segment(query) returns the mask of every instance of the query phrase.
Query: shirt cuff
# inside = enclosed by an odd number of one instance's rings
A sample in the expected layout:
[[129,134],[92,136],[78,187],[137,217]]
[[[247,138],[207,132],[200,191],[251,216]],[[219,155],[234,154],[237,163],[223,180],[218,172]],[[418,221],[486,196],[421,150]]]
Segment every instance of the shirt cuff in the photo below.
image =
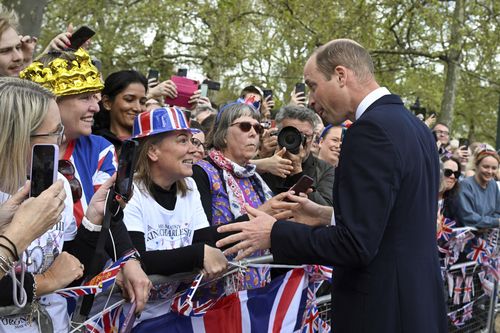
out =
[[85,228],[86,229],[92,232],[100,232],[102,228],[102,226],[101,225],[97,225],[92,223],[84,216],[82,220],[82,224]]

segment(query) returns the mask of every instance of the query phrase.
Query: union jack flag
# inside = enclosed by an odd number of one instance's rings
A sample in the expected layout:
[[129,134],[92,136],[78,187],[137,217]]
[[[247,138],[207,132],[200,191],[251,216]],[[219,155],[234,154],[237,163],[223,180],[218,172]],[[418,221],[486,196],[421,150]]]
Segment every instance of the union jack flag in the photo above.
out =
[[122,312],[123,307],[124,306],[120,305],[110,310],[103,313],[101,317],[98,318],[93,321],[86,324],[85,326],[87,330],[86,333],[118,333],[121,325],[124,319]]
[[116,277],[120,270],[126,263],[129,258],[135,253],[135,250],[131,250],[112,264],[106,269],[91,279],[91,280],[84,284],[86,286],[98,286],[101,290],[101,292],[107,290],[110,286],[114,284]]
[[473,251],[467,254],[467,258],[468,258],[474,261],[477,261],[478,264],[482,264],[484,261],[490,254],[485,240],[481,238],[477,238],[477,241],[472,246]]
[[77,287],[74,287],[62,289],[55,291],[55,293],[63,297],[68,298],[76,298],[81,296],[88,295],[96,294],[99,292],[99,288],[95,286],[81,286]]
[[453,232],[453,231],[452,227],[457,223],[453,220],[449,219],[442,216],[440,216],[439,221],[437,228],[437,239],[443,238],[446,241],[448,241]]

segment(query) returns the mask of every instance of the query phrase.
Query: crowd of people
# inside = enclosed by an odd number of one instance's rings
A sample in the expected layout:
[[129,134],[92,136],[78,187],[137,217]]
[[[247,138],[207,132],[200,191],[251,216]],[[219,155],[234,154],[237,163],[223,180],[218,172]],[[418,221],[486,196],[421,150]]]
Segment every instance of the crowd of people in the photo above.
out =
[[[167,104],[164,99],[175,99],[179,93],[173,80],[155,81],[135,70],[125,69],[110,74],[103,80],[97,63],[85,49],[68,49],[70,32],[57,35],[41,55],[33,59],[36,40],[18,34],[16,14],[0,7],[0,203],[0,332],[70,331],[65,299],[53,292],[58,289],[81,284],[89,276],[105,214],[106,193],[113,185],[122,142],[133,139],[139,143],[132,196],[114,215],[105,242],[106,258],[115,259],[132,250],[137,252],[120,270],[117,282],[143,321],[167,313],[169,300],[148,301],[151,274],[169,275],[200,270],[209,281],[225,274],[230,260],[273,253],[275,260],[285,263],[318,263],[345,267],[335,271],[333,315],[340,331],[368,331],[364,325],[371,321],[376,331],[391,332],[412,325],[423,330],[428,319],[436,320],[430,331],[442,331],[440,302],[424,311],[425,303],[441,298],[437,270],[437,249],[421,251],[430,258],[420,261],[422,272],[431,273],[418,282],[429,289],[389,293],[399,305],[375,319],[361,311],[357,322],[351,307],[342,308],[342,304],[365,304],[367,312],[380,303],[364,295],[376,285],[397,288],[400,274],[373,276],[380,270],[397,271],[399,254],[411,262],[414,252],[392,248],[401,236],[413,250],[435,243],[436,215],[456,220],[458,225],[497,229],[500,225],[499,156],[492,147],[482,142],[459,146],[458,140],[450,140],[450,126],[439,122],[430,128],[404,108],[400,99],[379,86],[373,78],[373,65],[366,51],[355,42],[343,40],[328,43],[314,53],[303,71],[310,94],[293,91],[285,106],[275,111],[273,97],[254,84],[244,87],[235,101],[229,101],[218,107],[198,89],[189,98],[190,108]],[[36,198],[29,198],[31,153],[34,144],[53,144],[59,146],[59,179]],[[271,280],[270,268],[260,267],[247,270],[243,288],[261,288]],[[273,232],[257,242],[239,237],[247,224],[269,221]],[[289,190],[304,176],[312,177],[312,184],[300,195]],[[327,58],[338,51],[336,47],[347,49],[337,63],[329,64]],[[415,211],[413,218],[434,222],[422,226],[405,217]],[[225,287],[216,282],[205,290],[214,293]],[[384,108],[399,115],[396,119],[376,103],[399,106]],[[424,305],[420,310],[413,308],[419,297]],[[406,290],[417,277],[406,277]],[[396,222],[406,219],[407,231]],[[401,201],[411,201],[412,205],[402,206]],[[348,88],[348,97],[339,91]],[[399,131],[411,133],[412,139]]]

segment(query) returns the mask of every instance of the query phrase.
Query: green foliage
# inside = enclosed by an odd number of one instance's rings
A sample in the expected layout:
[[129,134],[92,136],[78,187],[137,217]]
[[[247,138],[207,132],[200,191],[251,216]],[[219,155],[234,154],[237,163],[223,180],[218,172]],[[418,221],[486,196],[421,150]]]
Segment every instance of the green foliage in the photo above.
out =
[[[223,83],[223,91],[210,95],[216,103],[222,103],[237,96],[241,87],[251,83],[273,89],[281,103],[287,103],[289,94],[296,82],[302,81],[303,64],[316,47],[334,38],[350,38],[358,41],[370,50],[374,59],[378,81],[403,98],[410,106],[418,96],[424,108],[439,112],[442,108],[446,69],[450,63],[457,63],[461,69],[460,78],[453,84],[456,88],[453,124],[454,133],[494,143],[499,92],[500,52],[500,5],[499,1],[389,0],[318,1],[306,0],[188,0],[181,2],[168,0],[54,0],[49,2],[45,13],[41,43],[46,44],[54,36],[63,31],[70,21],[75,26],[88,25],[97,31],[90,50],[102,61],[105,75],[119,69],[134,68],[145,73],[149,67],[161,69],[162,77],[169,77],[177,67],[187,66]],[[466,20],[461,24],[454,11],[457,1],[462,1]]]

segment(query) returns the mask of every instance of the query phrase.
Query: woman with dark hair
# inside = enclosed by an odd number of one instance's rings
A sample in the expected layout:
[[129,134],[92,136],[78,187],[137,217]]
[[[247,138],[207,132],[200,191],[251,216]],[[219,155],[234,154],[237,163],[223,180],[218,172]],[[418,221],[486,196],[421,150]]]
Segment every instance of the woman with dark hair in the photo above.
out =
[[121,147],[122,141],[131,138],[134,119],[138,114],[146,111],[146,107],[147,79],[139,72],[132,70],[122,70],[111,74],[106,78],[102,92],[102,99],[99,104],[100,108],[100,112],[94,115],[95,122],[93,132],[104,137],[114,145],[117,150]]
[[[459,178],[461,173],[459,160],[454,157],[442,157],[443,167],[443,174],[444,176],[441,182],[440,190],[438,195],[439,203],[439,212],[446,218],[455,220],[457,212],[457,204],[459,187]],[[456,221],[458,226],[463,226],[460,221]]]

